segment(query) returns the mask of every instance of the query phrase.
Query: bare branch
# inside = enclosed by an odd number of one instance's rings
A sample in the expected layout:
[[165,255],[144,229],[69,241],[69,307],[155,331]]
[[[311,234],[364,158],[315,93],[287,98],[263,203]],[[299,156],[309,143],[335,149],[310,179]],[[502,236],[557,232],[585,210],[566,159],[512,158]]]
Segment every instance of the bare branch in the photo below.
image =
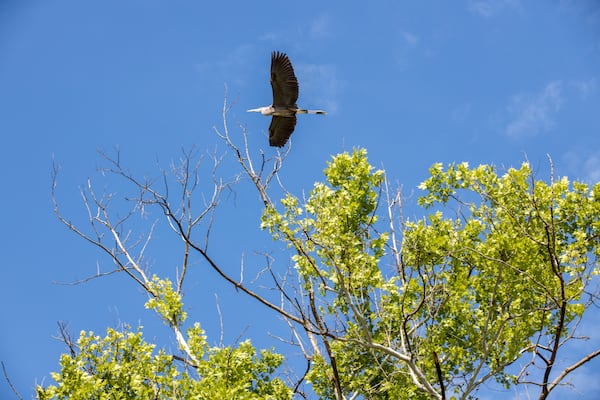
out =
[[437,353],[434,351],[431,353],[433,354],[434,362],[438,379],[438,383],[440,384],[440,390],[441,400],[445,400],[446,399],[445,392],[444,381],[441,367]]
[[218,315],[219,319],[220,333],[219,342],[219,346],[223,346],[224,331],[223,320],[220,306],[219,301],[218,295],[215,292],[215,301]]
[[77,350],[77,345],[72,339],[67,329],[67,324],[63,322],[58,322],[59,331],[60,335],[60,340],[64,342],[67,346],[71,355],[72,359],[76,356]]
[[598,349],[585,356],[575,363],[564,369],[548,386],[548,394],[556,387],[561,384],[561,383],[566,377],[569,374],[578,368],[600,355],[600,349]]
[[[95,232],[96,238],[91,237],[79,229],[72,223],[62,216],[56,197],[56,186],[59,167],[54,163],[52,178],[52,198],[55,214],[60,221],[80,237],[99,248],[113,260],[120,270],[128,274],[135,281],[146,290],[148,289],[143,279],[141,279],[132,272],[132,265],[128,265],[123,263],[116,252],[102,243],[103,235],[97,228],[96,221],[107,227],[109,230],[113,229],[113,235],[118,237],[118,233],[114,229],[108,221],[103,221],[100,216],[101,209],[106,209],[105,202],[110,200],[99,201],[92,192],[90,193],[94,202],[97,206],[97,211],[94,215],[90,206],[90,201],[83,191],[84,204],[88,212],[90,223]],[[134,270],[142,270],[138,268]]]
[[0,362],[0,363],[2,367],[3,373],[5,379],[9,385],[11,389],[15,395],[19,400],[23,400],[23,398],[17,390],[15,386],[13,384],[9,377],[3,361]]
[[105,272],[100,272],[100,268],[97,262],[97,270],[96,274],[85,278],[70,282],[53,281],[53,284],[60,285],[69,285],[67,286],[75,285],[79,285],[95,279],[114,274],[115,273],[123,272],[122,269],[116,269]]

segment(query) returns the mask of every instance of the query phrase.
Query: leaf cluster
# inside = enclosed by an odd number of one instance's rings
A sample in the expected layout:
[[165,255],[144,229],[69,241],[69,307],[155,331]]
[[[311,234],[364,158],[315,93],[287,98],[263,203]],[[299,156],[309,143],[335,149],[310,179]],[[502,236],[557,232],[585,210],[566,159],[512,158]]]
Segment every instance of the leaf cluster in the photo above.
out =
[[281,379],[271,377],[282,361],[282,356],[263,349],[259,355],[249,341],[241,342],[238,347],[209,347],[204,333],[197,323],[187,331],[191,349],[199,363],[193,366],[185,364],[143,339],[141,329],[134,333],[127,329],[120,331],[108,328],[105,337],[82,331],[77,342],[78,351],[74,355],[63,354],[60,359],[61,372],[51,374],[57,384],[46,387],[37,386],[37,397],[41,399],[181,399],[185,398],[218,399],[228,398],[245,399],[291,399],[291,392]]

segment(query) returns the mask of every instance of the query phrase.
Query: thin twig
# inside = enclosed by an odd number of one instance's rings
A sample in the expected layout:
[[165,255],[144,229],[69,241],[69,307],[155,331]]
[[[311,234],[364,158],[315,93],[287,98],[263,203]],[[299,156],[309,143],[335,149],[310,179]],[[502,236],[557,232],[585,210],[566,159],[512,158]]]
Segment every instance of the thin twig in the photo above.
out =
[[23,400],[23,398],[17,390],[15,386],[13,384],[9,377],[3,361],[0,363],[2,367],[3,373],[5,379],[9,385],[14,394],[16,395],[19,400]]

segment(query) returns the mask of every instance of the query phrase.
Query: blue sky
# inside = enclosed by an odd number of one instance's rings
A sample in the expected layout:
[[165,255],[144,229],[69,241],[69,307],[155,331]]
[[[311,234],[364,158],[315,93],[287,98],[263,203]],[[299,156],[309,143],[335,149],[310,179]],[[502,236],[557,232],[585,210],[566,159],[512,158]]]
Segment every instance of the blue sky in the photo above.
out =
[[[84,226],[85,216],[78,190],[90,177],[98,189],[123,194],[125,186],[96,172],[103,163],[97,152],[119,148],[124,165],[139,176],[153,176],[181,156],[181,148],[221,153],[227,150],[212,130],[220,125],[225,86],[230,101],[237,98],[228,118],[233,133],[239,135],[238,123],[247,127],[251,147],[275,154],[267,144],[268,119],[244,110],[270,104],[269,69],[270,51],[283,50],[290,56],[300,83],[299,106],[328,109],[328,116],[300,116],[281,178],[287,189],[299,195],[322,177],[322,169],[331,155],[357,147],[367,148],[371,164],[385,168],[391,180],[403,185],[405,195],[414,200],[417,184],[427,177],[427,167],[436,162],[489,163],[506,167],[519,165],[527,158],[542,177],[548,172],[548,155],[552,157],[556,174],[593,183],[600,180],[600,8],[595,1],[530,1],[508,0],[396,2],[306,2],[282,7],[281,2],[119,1],[4,1],[0,2],[0,130],[4,142],[0,158],[3,187],[0,203],[3,211],[0,256],[3,327],[0,332],[0,355],[14,384],[28,399],[36,382],[50,383],[49,372],[56,370],[63,347],[56,339],[58,321],[66,321],[75,336],[83,329],[102,333],[107,326],[143,324],[148,339],[157,338],[175,347],[161,323],[142,306],[146,298],[133,283],[118,275],[76,286],[56,285],[92,276],[97,268],[110,269],[108,259],[59,224],[52,212],[50,193],[52,158],[61,165],[57,194],[67,217]],[[216,278],[198,262],[198,271],[189,277],[185,300],[191,320],[199,320],[215,344],[220,332],[215,294],[222,309],[226,343],[249,336],[258,347],[279,345],[267,335],[283,325]],[[223,203],[224,212],[218,212],[210,251],[231,271],[239,268],[242,252],[249,263],[261,264],[256,253],[275,246],[259,228],[260,203],[248,184],[243,182]],[[151,270],[170,275],[180,260],[177,244],[166,232],[151,243]],[[573,376],[580,392],[564,392],[573,398],[595,398],[600,389],[597,360]],[[583,328],[593,333],[600,318],[594,314]],[[7,383],[0,378],[0,398],[10,394]],[[223,174],[233,176],[232,166],[224,166]],[[582,346],[598,347],[598,339]]]

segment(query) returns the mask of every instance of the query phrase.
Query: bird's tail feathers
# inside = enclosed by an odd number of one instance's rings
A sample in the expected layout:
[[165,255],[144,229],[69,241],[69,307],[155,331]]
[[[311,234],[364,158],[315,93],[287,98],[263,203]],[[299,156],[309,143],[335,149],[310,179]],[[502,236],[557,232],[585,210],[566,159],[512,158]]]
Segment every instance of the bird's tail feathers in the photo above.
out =
[[299,109],[295,112],[298,114],[318,114],[323,115],[327,114],[327,112],[323,110],[315,110],[303,109]]

